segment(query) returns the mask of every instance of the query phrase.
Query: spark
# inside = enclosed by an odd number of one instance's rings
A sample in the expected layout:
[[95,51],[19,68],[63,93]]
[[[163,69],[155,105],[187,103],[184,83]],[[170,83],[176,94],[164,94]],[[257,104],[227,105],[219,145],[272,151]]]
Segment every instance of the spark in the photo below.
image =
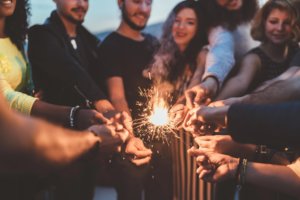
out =
[[140,113],[139,118],[133,121],[133,126],[136,130],[137,134],[144,140],[150,142],[156,140],[165,142],[169,144],[169,136],[174,136],[178,138],[176,131],[176,126],[171,118],[170,113],[170,106],[168,103],[172,97],[169,92],[165,92],[159,91],[158,87],[152,87],[151,89],[145,90],[140,89],[138,94],[146,99],[146,104],[141,102],[137,102],[137,105],[140,109]]

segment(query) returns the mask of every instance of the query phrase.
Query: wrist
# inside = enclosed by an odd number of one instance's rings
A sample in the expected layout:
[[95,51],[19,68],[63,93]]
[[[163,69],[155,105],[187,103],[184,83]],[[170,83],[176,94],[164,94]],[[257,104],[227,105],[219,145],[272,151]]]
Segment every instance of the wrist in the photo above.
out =
[[218,92],[219,88],[219,86],[217,78],[213,76],[209,76],[207,77],[203,80],[201,84],[206,88],[206,91],[205,91],[208,96],[212,99],[215,97]]

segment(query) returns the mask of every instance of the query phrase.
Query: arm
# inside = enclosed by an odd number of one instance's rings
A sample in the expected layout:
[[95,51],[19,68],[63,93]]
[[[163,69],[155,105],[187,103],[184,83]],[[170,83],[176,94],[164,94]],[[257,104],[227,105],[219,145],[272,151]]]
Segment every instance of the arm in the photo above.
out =
[[299,133],[300,127],[299,121],[300,103],[283,103],[285,104],[269,105],[234,105],[230,107],[227,115],[227,119],[229,132],[232,136],[234,140],[241,142],[251,143],[258,144],[264,144],[277,145],[284,144],[297,146],[300,141],[300,137]]
[[34,104],[37,100],[36,98],[32,97],[21,92],[15,91],[11,86],[6,80],[5,77],[0,74],[0,92],[5,98],[9,104],[9,107],[20,112],[24,114],[29,115],[31,114],[32,108]]
[[123,81],[121,77],[110,77],[112,78],[108,78],[106,82],[108,90],[108,94],[111,101],[116,110],[121,112],[124,111],[128,113],[130,116],[130,112],[125,95],[124,86]]
[[189,89],[185,92],[186,102],[188,107],[192,107],[196,104],[203,104],[208,98],[213,99],[218,92],[218,89],[222,86],[223,82],[231,70],[235,63],[234,56],[234,42],[232,33],[226,30],[221,27],[215,27],[210,31],[209,36],[209,44],[210,48],[208,53],[206,57],[205,69],[205,73],[202,77],[202,82],[199,84]]
[[230,97],[234,97],[243,95],[246,92],[254,78],[257,74],[261,66],[260,60],[258,56],[254,54],[247,54],[249,55],[245,56],[241,63],[240,69],[237,75],[228,80],[224,87],[216,99],[219,100],[226,99]]
[[[79,132],[65,129],[51,125],[43,121],[19,115],[8,110],[3,98],[0,93],[0,130],[1,128],[0,137],[1,144],[0,147],[0,174],[32,172],[33,173],[42,173],[49,170],[51,171],[61,167],[63,167],[75,161],[93,149],[100,144],[100,148],[99,155],[102,155],[102,149],[108,147],[115,148],[127,139],[128,133],[126,130],[117,130],[111,126],[93,126],[90,130],[94,132],[86,131]],[[106,153],[113,153],[111,151]]]
[[214,76],[218,80],[219,86],[221,86],[226,77],[231,70],[235,63],[234,54],[234,41],[233,36],[231,32],[221,27],[214,27],[209,33],[209,43],[210,49],[207,55],[206,64],[206,70],[204,75],[203,78],[204,79],[209,76]]
[[[36,26],[30,29],[29,34],[29,40],[28,53],[30,61],[32,65],[33,71],[37,68],[43,71],[53,78],[53,80],[58,80],[77,89],[91,102],[93,102],[98,110],[101,111],[100,104],[97,104],[99,100],[105,100],[105,95],[101,91],[99,87],[77,60],[73,58],[71,54],[67,50],[65,46],[61,41],[61,39],[45,27]],[[108,109],[112,109],[109,106]]]

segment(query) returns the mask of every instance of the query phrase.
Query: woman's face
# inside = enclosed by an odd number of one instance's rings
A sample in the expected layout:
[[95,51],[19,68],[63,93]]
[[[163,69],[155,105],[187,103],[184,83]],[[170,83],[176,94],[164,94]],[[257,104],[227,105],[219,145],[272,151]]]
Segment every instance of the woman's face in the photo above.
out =
[[239,10],[242,6],[243,4],[243,0],[215,0],[217,1],[217,5],[218,4],[222,7],[223,7],[228,10],[233,11]]
[[16,0],[0,0],[0,18],[5,18],[10,16],[13,15],[13,14],[15,10],[16,4]]
[[265,23],[265,35],[267,39],[271,42],[275,44],[282,44],[288,41],[291,37],[292,30],[290,17],[288,12],[281,10],[277,9],[273,9],[268,16]]
[[197,26],[198,26],[196,13],[192,9],[188,8],[185,8],[178,12],[172,28],[172,35],[174,39],[175,42],[178,46],[181,51],[184,51],[188,45],[195,36],[197,31]]

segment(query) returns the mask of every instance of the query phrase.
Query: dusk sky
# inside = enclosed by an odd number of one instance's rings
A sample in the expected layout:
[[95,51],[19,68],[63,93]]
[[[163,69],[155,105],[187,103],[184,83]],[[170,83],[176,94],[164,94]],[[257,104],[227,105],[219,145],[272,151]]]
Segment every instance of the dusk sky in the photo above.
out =
[[[117,6],[117,0],[89,0],[90,4],[90,8],[88,13],[86,17],[85,26],[93,32],[101,32],[101,31],[114,29],[118,26],[120,19],[120,14],[119,10]],[[32,15],[30,20],[31,24],[42,23],[49,15],[52,10],[55,9],[55,3],[51,0],[31,0],[31,11]],[[150,24],[163,21],[167,16],[170,11],[177,3],[182,0],[153,0],[152,14],[148,24]]]

